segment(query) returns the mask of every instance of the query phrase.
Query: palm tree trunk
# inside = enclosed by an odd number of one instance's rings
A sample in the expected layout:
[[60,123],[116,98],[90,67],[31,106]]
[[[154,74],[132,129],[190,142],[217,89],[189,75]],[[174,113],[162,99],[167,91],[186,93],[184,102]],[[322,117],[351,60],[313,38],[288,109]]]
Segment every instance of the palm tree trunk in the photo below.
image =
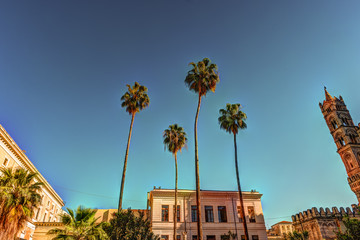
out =
[[198,152],[197,133],[197,125],[201,102],[201,96],[199,93],[198,105],[195,120],[194,130],[195,140],[195,165],[196,185],[196,194],[197,214],[197,231],[198,235],[197,236],[197,240],[202,240],[203,238],[202,228],[201,215],[201,207],[200,192],[200,188],[199,169],[199,163]]
[[126,151],[124,163],[123,170],[121,185],[120,192],[119,203],[118,207],[118,211],[119,213],[122,208],[122,206],[123,192],[125,179],[127,163],[129,147],[130,146],[130,142],[132,130],[135,114],[134,112],[132,115],[132,116],[129,133],[128,138],[127,146]]
[[177,198],[178,182],[178,174],[177,157],[177,153],[175,153],[175,202],[174,219],[174,240],[176,240],[176,233],[177,217]]
[[245,236],[245,240],[249,240],[249,238],[247,226],[245,215],[243,198],[241,188],[239,174],[238,166],[237,153],[236,135],[234,132],[234,138],[235,156],[235,163],[236,171],[237,181],[239,196],[240,201],[241,209],[240,213],[244,229]]

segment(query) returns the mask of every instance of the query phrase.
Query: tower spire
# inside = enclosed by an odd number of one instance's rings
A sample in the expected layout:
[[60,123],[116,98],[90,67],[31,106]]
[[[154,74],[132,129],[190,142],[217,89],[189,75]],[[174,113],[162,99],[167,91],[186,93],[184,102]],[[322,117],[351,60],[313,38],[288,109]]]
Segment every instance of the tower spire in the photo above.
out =
[[333,98],[328,92],[326,88],[326,86],[324,86],[324,88],[326,100],[327,101],[333,100]]

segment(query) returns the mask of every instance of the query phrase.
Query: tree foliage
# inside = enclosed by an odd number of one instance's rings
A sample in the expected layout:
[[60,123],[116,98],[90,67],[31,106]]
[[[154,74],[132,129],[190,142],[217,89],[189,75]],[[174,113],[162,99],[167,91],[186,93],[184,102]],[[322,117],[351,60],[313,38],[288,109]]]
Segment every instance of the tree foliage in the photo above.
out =
[[29,172],[22,168],[15,169],[11,168],[1,168],[0,187],[0,239],[14,239],[25,226],[26,222],[31,220],[34,214],[34,210],[41,204],[41,197],[39,192],[43,184],[39,182],[36,182],[35,178],[37,174]]
[[51,239],[56,240],[104,240],[108,239],[106,232],[102,229],[103,223],[96,223],[95,215],[98,210],[86,208],[79,206],[75,212],[67,207],[68,214],[65,213],[61,215],[62,222],[64,225],[64,229],[60,228],[51,229],[47,234],[50,235],[56,235]]
[[243,129],[247,128],[245,121],[247,117],[245,113],[240,110],[242,105],[238,104],[231,104],[227,103],[225,109],[221,109],[219,110],[220,116],[218,119],[220,126],[220,128],[231,134],[237,134],[239,129]]
[[126,111],[130,114],[134,114],[145,108],[149,105],[150,101],[148,96],[147,93],[148,89],[144,86],[141,85],[137,82],[135,82],[134,86],[131,87],[131,86],[127,84],[128,90],[121,98],[122,102],[123,101],[121,106],[126,108]]
[[151,227],[150,222],[144,215],[141,211],[139,217],[136,217],[132,211],[129,209],[127,210],[123,210],[119,212],[114,213],[113,217],[110,221],[104,228],[108,235],[110,240],[159,240],[160,238],[151,231]]
[[166,149],[175,155],[179,150],[181,153],[181,149],[185,146],[186,146],[187,138],[186,134],[184,131],[184,129],[176,124],[172,124],[174,125],[170,125],[168,129],[164,130],[163,137],[164,138],[163,142],[165,146],[165,150]]
[[205,96],[208,91],[216,92],[215,91],[217,83],[219,83],[219,75],[217,71],[217,65],[212,63],[211,63],[210,59],[206,58],[205,58],[201,61],[199,61],[196,65],[193,61],[188,65],[192,65],[193,68],[190,71],[189,70],[185,80],[185,84],[189,87],[190,90],[195,92],[199,94],[201,98],[201,96]]
[[350,218],[346,216],[346,217],[343,218],[343,222],[346,228],[345,233],[339,232],[336,233],[337,237],[338,240],[360,240],[360,219]]
[[285,234],[285,237],[284,235],[285,240],[308,240],[309,238],[309,233],[306,231],[300,232],[294,231],[291,233]]

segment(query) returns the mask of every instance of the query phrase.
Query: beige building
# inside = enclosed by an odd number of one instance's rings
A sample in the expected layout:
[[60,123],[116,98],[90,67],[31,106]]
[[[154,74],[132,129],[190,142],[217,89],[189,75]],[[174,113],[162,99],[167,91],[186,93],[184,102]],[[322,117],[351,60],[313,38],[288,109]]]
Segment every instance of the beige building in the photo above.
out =
[[293,228],[292,222],[286,221],[281,221],[271,226],[271,230],[270,228],[267,232],[268,239],[283,239],[284,235],[290,233],[292,233],[294,230],[294,226]]
[[10,136],[0,124],[0,167],[24,168],[31,172],[39,173],[36,180],[41,182],[44,184],[41,191],[42,201],[41,206],[35,210],[34,217],[31,222],[27,222],[27,227],[22,231],[19,237],[22,239],[32,240],[35,228],[36,228],[35,223],[40,222],[60,222],[59,214],[63,212],[62,207],[64,206],[64,202],[46,180],[38,171],[25,154],[25,151],[21,150],[21,149]]
[[[240,204],[237,191],[207,191],[203,190],[201,193],[201,199],[203,230],[204,239],[209,240],[221,240],[221,235],[226,234],[230,231],[237,234],[239,240],[243,238],[244,232],[240,217]],[[156,234],[160,236],[162,240],[173,240],[173,214],[175,210],[174,197],[174,189],[155,189],[148,193],[148,203],[149,215],[152,225],[152,231]],[[193,190],[178,190],[177,215],[177,240],[194,240],[197,238],[196,199],[196,192]],[[261,203],[261,194],[255,191],[243,192],[244,204],[247,224],[250,239],[255,240],[263,240],[267,239],[265,224]]]

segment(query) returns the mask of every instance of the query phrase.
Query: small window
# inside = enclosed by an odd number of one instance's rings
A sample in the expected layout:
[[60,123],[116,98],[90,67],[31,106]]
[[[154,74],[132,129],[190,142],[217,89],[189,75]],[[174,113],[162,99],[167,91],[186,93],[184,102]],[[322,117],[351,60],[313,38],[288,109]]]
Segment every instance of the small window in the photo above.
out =
[[8,164],[9,161],[6,157],[3,163],[3,167],[4,165],[6,167]]
[[161,235],[161,238],[159,239],[164,240],[169,240],[169,235]]
[[252,240],[259,240],[259,239],[258,235],[252,235]]
[[197,240],[197,235],[192,235],[192,240]]
[[237,206],[237,215],[240,223],[241,222],[242,222],[243,219],[241,217],[241,213],[242,209],[241,206]]
[[50,205],[50,201],[48,201],[47,206],[48,208]]
[[341,146],[344,146],[345,144],[345,142],[343,138],[341,136],[338,140]]
[[169,221],[169,205],[162,205],[162,221]]
[[249,206],[248,208],[249,222],[254,223],[256,222],[255,217],[255,213],[254,208],[253,206]]
[[208,222],[214,222],[213,211],[213,207],[211,206],[205,206],[205,221]]
[[215,235],[207,235],[206,238],[208,240],[216,240]]
[[218,212],[219,222],[227,222],[227,220],[226,207],[224,206],[218,206]]
[[181,240],[181,235],[177,235],[176,238],[176,240]]
[[[180,222],[180,205],[177,205],[177,214],[176,212],[177,218],[177,222]],[[175,211],[175,204],[173,207],[173,211]]]
[[245,240],[245,235],[241,235],[241,240]]
[[35,219],[38,219],[39,214],[41,209],[39,208],[38,208]]
[[[197,207],[196,205],[192,205],[191,208],[191,212],[192,222],[197,222]],[[196,236],[198,235],[194,235],[192,236]]]
[[47,213],[44,214],[43,222],[47,221],[46,220]]

